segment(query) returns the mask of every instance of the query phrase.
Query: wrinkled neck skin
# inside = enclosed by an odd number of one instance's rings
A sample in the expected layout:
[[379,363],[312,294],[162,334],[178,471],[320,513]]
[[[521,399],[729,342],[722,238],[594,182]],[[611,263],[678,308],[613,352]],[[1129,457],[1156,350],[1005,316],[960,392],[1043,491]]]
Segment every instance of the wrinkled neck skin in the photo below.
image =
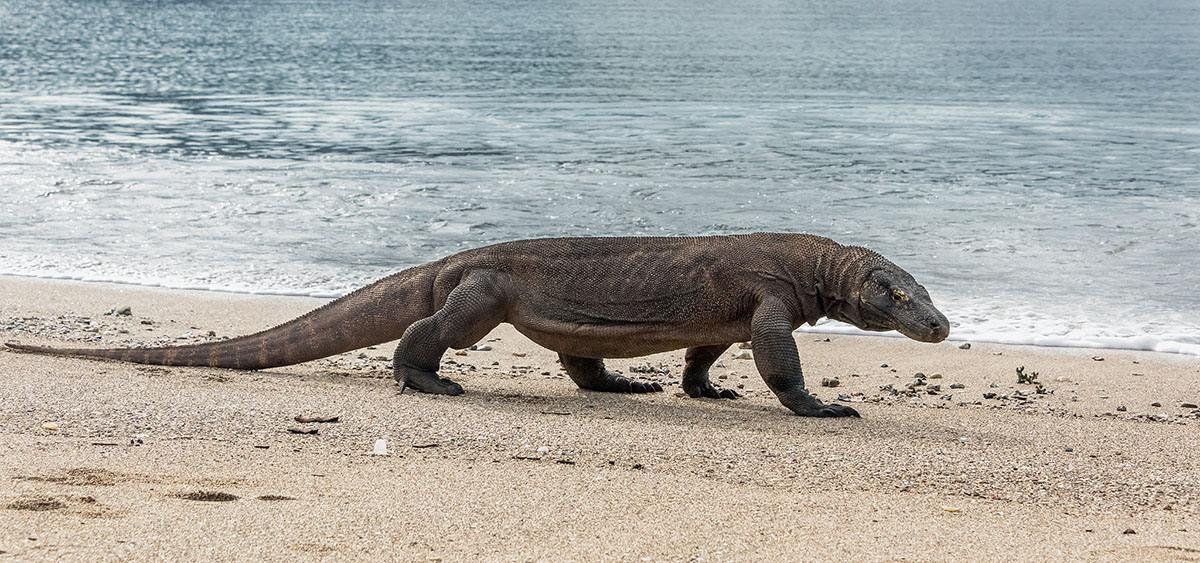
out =
[[873,258],[879,255],[866,249],[841,245],[832,242],[804,258],[792,272],[793,282],[802,310],[794,323],[797,328],[804,324],[814,325],[824,317],[858,326],[862,324],[859,293],[863,282],[875,265]]

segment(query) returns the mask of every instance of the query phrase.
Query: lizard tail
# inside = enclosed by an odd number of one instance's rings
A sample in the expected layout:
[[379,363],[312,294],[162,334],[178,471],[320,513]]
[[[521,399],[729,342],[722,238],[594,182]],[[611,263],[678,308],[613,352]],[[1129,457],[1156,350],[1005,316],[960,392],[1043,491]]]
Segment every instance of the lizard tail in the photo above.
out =
[[431,263],[397,273],[358,290],[297,318],[261,332],[224,341],[190,345],[149,348],[119,348],[109,349],[59,348],[6,343],[6,347],[19,351],[64,356],[102,358],[135,363],[174,366],[205,366],[238,369],[260,369],[296,364],[398,339],[410,324],[433,313],[432,286],[437,270]]

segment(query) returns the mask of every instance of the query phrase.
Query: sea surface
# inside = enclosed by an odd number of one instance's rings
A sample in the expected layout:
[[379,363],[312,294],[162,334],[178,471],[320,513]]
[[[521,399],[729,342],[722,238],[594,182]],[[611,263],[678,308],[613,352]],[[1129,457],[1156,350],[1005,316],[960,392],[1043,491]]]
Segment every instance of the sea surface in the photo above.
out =
[[0,1],[0,273],[241,292],[334,296],[401,268],[470,247],[516,238],[568,235],[669,235],[779,231],[812,232],[877,249],[915,274],[954,323],[954,340],[1130,348],[1200,354],[1200,3],[1193,0],[747,0],[414,2],[408,0],[268,1]]

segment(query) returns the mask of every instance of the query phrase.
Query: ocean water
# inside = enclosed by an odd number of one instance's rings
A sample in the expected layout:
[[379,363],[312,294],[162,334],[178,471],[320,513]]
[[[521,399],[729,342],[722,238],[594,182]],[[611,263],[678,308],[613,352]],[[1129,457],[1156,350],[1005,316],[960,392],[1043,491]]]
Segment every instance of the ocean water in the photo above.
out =
[[917,275],[952,321],[954,340],[1133,348],[1200,354],[1200,3],[1191,0],[1008,0],[578,1],[416,2],[406,0],[173,2],[0,0],[0,273],[244,292],[334,296],[401,268],[470,247],[516,238],[567,235],[679,235],[774,230],[812,232],[877,249]]

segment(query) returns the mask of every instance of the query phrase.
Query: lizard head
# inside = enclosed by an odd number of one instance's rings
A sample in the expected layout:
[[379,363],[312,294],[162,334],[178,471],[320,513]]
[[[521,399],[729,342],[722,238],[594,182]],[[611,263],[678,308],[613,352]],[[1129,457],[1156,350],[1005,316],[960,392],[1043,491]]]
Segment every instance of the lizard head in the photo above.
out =
[[941,342],[947,338],[950,329],[948,320],[933,304],[927,290],[906,271],[885,260],[868,272],[858,293],[858,322],[854,323],[861,329],[873,331],[895,330],[912,339],[924,342]]

